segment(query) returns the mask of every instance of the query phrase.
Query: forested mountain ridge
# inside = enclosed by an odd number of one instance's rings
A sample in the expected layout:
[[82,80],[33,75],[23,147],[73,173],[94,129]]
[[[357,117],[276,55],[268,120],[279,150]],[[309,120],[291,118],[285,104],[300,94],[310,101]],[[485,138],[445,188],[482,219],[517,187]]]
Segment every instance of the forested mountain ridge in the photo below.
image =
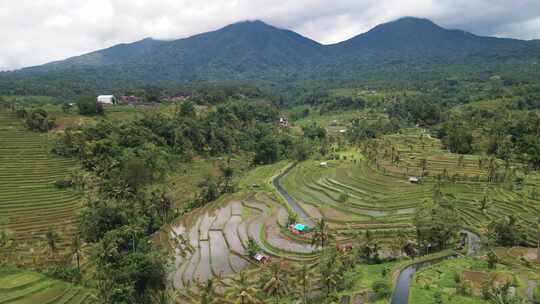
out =
[[232,68],[243,65],[252,65],[263,68],[268,66],[312,63],[307,61],[322,55],[322,45],[291,31],[275,28],[261,21],[246,21],[229,25],[218,30],[192,36],[188,38],[167,41],[148,38],[129,44],[121,44],[84,55],[35,67],[23,69],[24,72],[36,72],[74,68],[93,67],[112,65],[142,64],[149,65],[173,65],[181,69],[191,68],[196,70],[201,68],[221,65]]
[[167,86],[188,82],[233,83],[247,83],[269,85],[291,84],[300,81],[316,81],[329,83],[328,79],[344,83],[375,78],[385,79],[392,73],[391,77],[401,77],[435,68],[444,73],[453,64],[465,64],[466,69],[483,69],[491,71],[510,61],[512,65],[528,65],[539,60],[540,42],[477,36],[464,31],[445,29],[426,19],[407,17],[395,21],[379,25],[367,32],[337,44],[324,45],[289,30],[276,28],[261,21],[249,21],[236,23],[218,30],[176,40],[162,41],[149,38],[129,44],[121,44],[87,54],[43,65],[0,74],[0,94],[7,95],[30,94],[72,96],[84,93],[94,93],[105,90],[112,91],[151,84]]

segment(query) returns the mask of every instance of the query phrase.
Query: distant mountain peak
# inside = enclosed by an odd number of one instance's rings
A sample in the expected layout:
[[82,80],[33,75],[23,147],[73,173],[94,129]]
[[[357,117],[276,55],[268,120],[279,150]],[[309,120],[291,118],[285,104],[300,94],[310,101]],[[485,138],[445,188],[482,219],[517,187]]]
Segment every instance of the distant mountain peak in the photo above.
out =
[[394,22],[395,23],[407,23],[405,22],[411,23],[426,24],[438,26],[438,25],[431,20],[427,18],[411,16],[404,16],[388,23],[390,23]]
[[353,50],[353,49],[380,54],[383,52],[392,52],[394,56],[412,57],[417,56],[451,56],[455,54],[461,54],[473,52],[490,47],[488,41],[467,32],[463,31],[445,29],[428,19],[415,17],[404,17],[396,20],[378,25],[366,33],[361,34],[339,44],[343,48]]
[[441,27],[429,19],[425,18],[411,17],[402,17],[402,18],[378,25],[372,29],[367,33],[374,32],[383,30],[386,31],[434,31],[444,31],[445,29]]
[[258,28],[275,29],[279,29],[261,20],[243,20],[245,21],[240,21],[226,26],[222,29],[233,29],[252,28]]
[[[527,42],[516,40],[477,36],[464,31],[446,29],[425,18],[404,17],[377,26],[369,31],[337,44],[323,45],[290,30],[276,27],[261,20],[247,20],[234,23],[213,31],[175,40],[158,40],[147,38],[133,43],[121,44],[76,57],[19,71],[2,73],[3,79],[16,79],[11,77],[27,77],[37,75],[62,79],[70,75],[73,85],[86,84],[89,78],[95,80],[97,88],[114,88],[114,84],[137,83],[173,83],[195,79],[212,81],[249,80],[259,78],[288,79],[306,72],[316,71],[322,74],[330,70],[338,76],[342,68],[344,75],[354,75],[360,65],[374,66],[394,62],[420,63],[431,62],[437,63],[452,60],[465,60],[468,56],[514,54],[516,50],[526,49],[529,54],[540,48],[540,41]],[[64,81],[44,81],[45,86],[58,83],[58,90],[63,91]]]

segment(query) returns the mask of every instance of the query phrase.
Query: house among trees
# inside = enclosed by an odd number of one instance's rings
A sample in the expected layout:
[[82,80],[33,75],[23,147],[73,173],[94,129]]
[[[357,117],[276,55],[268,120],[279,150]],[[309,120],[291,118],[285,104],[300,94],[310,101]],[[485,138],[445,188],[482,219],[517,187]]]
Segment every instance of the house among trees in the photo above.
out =
[[137,96],[131,95],[127,96],[120,96],[120,100],[119,98],[120,103],[125,104],[133,104],[142,103],[143,101],[143,99]]
[[288,119],[285,117],[280,117],[280,127],[286,128],[290,125],[288,123]]
[[116,104],[116,99],[114,95],[100,95],[97,97],[97,101],[99,104],[106,105],[111,105]]
[[271,258],[269,256],[259,253],[258,253],[253,257],[258,263],[263,264],[265,264],[271,261]]

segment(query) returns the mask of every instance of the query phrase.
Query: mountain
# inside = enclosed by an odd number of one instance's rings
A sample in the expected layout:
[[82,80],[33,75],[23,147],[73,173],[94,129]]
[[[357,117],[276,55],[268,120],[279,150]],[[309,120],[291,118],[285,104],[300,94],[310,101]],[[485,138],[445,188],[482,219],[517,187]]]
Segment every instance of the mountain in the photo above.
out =
[[124,89],[153,84],[165,86],[189,82],[232,83],[251,83],[269,85],[290,84],[301,81],[332,83],[356,82],[374,78],[383,79],[388,77],[409,78],[412,74],[435,70],[446,71],[453,65],[460,65],[467,69],[475,68],[490,71],[496,68],[503,69],[504,64],[525,65],[532,60],[539,61],[540,42],[477,36],[466,31],[445,29],[426,19],[406,17],[391,22],[379,25],[369,31],[337,44],[324,45],[289,30],[277,28],[260,21],[248,21],[232,24],[220,29],[186,38],[168,41],[147,39],[128,44],[121,44],[87,54],[43,65],[0,74],[0,95],[21,94],[74,95],[104,91],[118,92]]
[[161,41],[148,38],[131,44],[122,44],[88,54],[49,64],[28,69],[34,71],[41,71],[77,68],[99,67],[113,65],[147,65],[159,66],[166,69],[174,68],[182,71],[201,70],[214,68],[221,69],[259,69],[312,64],[314,60],[322,55],[323,46],[316,42],[291,31],[276,28],[261,21],[246,21],[233,24],[218,30],[197,35],[188,38],[169,41]]
[[405,58],[415,57],[436,56],[460,57],[473,54],[486,52],[494,50],[499,52],[519,49],[527,46],[528,42],[520,40],[479,36],[460,30],[451,30],[443,28],[429,20],[411,17],[406,17],[391,22],[379,25],[367,32],[332,46],[338,53],[358,56],[359,55],[395,56]]
[[82,68],[95,67],[119,64],[124,64],[133,61],[139,60],[147,56],[151,56],[167,42],[163,41],[160,41],[149,38],[147,38],[133,43],[125,44],[119,44],[115,46],[83,55],[69,58],[65,60],[53,62],[44,65],[23,69],[29,71],[48,71],[75,68]]

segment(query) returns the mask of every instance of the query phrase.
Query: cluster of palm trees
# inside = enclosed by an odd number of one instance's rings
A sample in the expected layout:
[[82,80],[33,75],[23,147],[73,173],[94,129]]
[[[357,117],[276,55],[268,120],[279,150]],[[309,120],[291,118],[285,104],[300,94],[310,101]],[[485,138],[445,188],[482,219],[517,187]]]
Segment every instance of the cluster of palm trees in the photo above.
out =
[[311,291],[311,286],[313,274],[312,266],[305,263],[300,267],[286,269],[284,262],[279,261],[268,265],[263,266],[262,271],[258,270],[256,273],[241,272],[235,280],[226,283],[218,278],[211,279],[204,283],[198,282],[197,285],[199,292],[198,303],[203,304],[261,304],[271,302],[280,303],[280,300],[290,297],[299,297],[303,303],[307,303],[308,296]]
[[58,232],[50,226],[47,231],[42,235],[38,237],[36,241],[30,242],[19,242],[14,239],[12,233],[6,229],[0,229],[0,262],[25,265],[29,264],[29,257],[21,253],[28,252],[31,254],[31,258],[33,266],[39,266],[40,264],[52,262],[66,262],[75,266],[80,271],[81,264],[83,256],[83,250],[84,244],[79,235],[77,233],[72,237],[68,247],[64,248],[61,244],[63,239],[62,234]]
[[[308,299],[315,297],[323,299],[328,302],[336,300],[334,296],[343,286],[345,273],[356,265],[358,261],[366,258],[371,259],[378,256],[379,246],[377,240],[369,231],[355,238],[356,246],[341,247],[335,241],[335,233],[323,218],[316,223],[312,231],[311,243],[321,251],[316,259],[297,264],[290,264],[283,261],[278,261],[265,265],[253,272],[248,271],[240,273],[235,279],[225,281],[220,278],[215,278],[204,283],[198,282],[198,304],[215,304],[219,303],[232,304],[289,303],[293,298],[296,303],[308,303]],[[403,235],[404,241],[407,236]]]

